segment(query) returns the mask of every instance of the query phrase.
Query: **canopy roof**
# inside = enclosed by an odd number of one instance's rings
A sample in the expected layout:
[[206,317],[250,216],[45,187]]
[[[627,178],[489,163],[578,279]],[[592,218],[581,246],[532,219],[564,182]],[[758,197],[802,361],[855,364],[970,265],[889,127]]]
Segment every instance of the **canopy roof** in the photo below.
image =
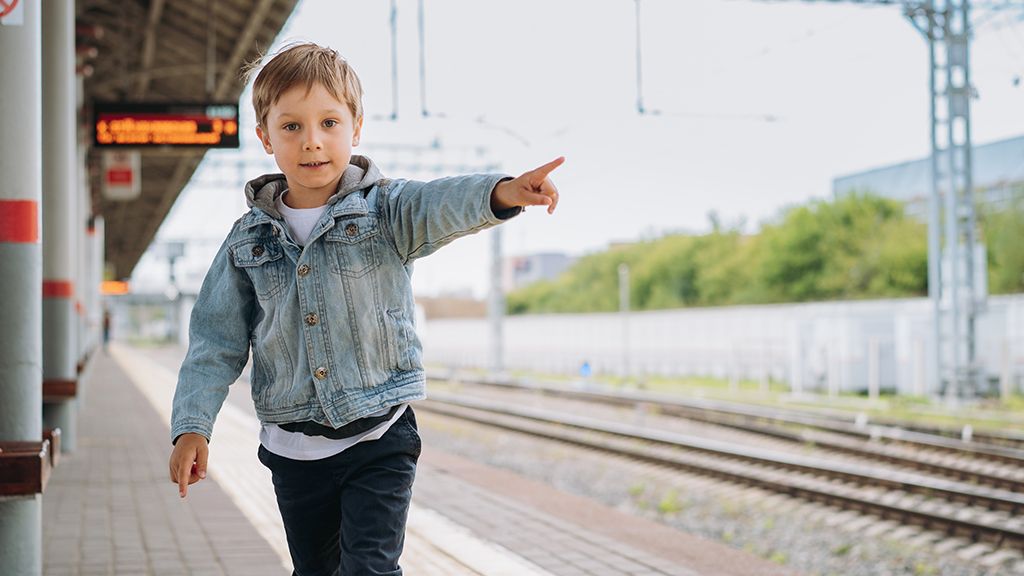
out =
[[[81,0],[77,1],[76,32],[80,58],[94,70],[84,81],[85,124],[90,126],[92,102],[236,102],[244,88],[238,73],[242,65],[268,50],[293,11],[297,0]],[[88,144],[87,162],[94,213],[104,216],[106,261],[112,264],[114,278],[127,278],[150,243],[164,218],[205,154],[205,148],[141,148],[141,197],[130,201],[111,201],[103,198],[101,185],[102,151]],[[95,57],[89,59],[88,48],[95,47]]]

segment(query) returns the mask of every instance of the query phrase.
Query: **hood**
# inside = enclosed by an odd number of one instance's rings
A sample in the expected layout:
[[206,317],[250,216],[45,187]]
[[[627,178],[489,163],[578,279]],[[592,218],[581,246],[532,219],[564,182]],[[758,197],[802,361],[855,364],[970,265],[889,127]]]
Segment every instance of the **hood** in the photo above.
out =
[[[358,155],[353,155],[339,182],[337,191],[327,201],[328,206],[333,205],[351,193],[371,187],[383,177],[370,158]],[[275,206],[275,200],[282,193],[287,190],[287,183],[284,174],[278,173],[260,176],[248,182],[245,187],[245,193],[247,204],[250,208],[258,208],[269,215],[277,219],[283,219]]]

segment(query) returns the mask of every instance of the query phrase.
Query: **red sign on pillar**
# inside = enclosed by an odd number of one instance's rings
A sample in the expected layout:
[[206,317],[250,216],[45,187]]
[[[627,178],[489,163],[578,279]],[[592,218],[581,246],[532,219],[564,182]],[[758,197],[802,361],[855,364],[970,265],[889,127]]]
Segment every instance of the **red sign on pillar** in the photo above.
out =
[[140,152],[134,151],[115,150],[117,151],[104,151],[103,160],[103,185],[105,198],[118,201],[134,200],[141,194],[141,179],[140,175],[141,165]]
[[133,174],[132,170],[124,168],[111,168],[106,172],[107,182],[108,185],[119,186],[131,186],[133,179]]

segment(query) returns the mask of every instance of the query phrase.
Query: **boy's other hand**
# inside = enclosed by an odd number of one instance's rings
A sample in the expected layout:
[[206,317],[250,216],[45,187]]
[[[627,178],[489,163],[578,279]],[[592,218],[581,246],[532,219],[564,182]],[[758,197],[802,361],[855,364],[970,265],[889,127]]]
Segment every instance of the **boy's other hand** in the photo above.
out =
[[169,464],[170,480],[178,485],[180,498],[186,498],[188,486],[206,478],[208,454],[208,441],[204,436],[194,433],[185,433],[178,437],[171,455]]
[[560,157],[548,163],[525,173],[514,179],[501,182],[496,185],[491,196],[491,206],[493,213],[515,207],[524,207],[534,205],[546,205],[549,214],[553,213],[558,203],[559,197],[558,190],[547,176],[564,162],[564,157]]

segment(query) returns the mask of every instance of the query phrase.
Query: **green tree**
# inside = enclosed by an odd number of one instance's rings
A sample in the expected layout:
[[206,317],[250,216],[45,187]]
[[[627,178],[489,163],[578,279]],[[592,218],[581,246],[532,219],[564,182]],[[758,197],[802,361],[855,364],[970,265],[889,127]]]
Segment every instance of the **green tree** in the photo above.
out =
[[[829,202],[818,201],[786,211],[779,223],[764,226],[757,256],[765,295],[769,301],[787,302],[827,299],[911,295],[926,291],[927,267],[926,234],[923,224],[905,217],[901,203],[867,194],[852,194]],[[901,242],[900,246],[890,246],[894,242]]]
[[[905,216],[901,203],[867,194],[856,194],[829,201],[818,201],[784,210],[775,221],[764,225],[759,235],[742,235],[739,224],[730,230],[712,213],[712,233],[701,235],[671,235],[586,256],[557,279],[528,286],[509,295],[509,313],[578,312],[610,312],[618,309],[618,265],[628,263],[631,270],[631,307],[636,310],[814,300],[915,296],[927,293],[927,259],[926,228],[923,223]],[[1024,243],[1020,240],[1022,212],[1015,219],[989,218],[989,235],[1004,239],[1005,248],[993,249],[994,257],[1020,282],[1024,267]]]
[[1017,188],[1013,198],[1009,204],[1001,209],[984,211],[982,218],[983,231],[988,251],[988,272],[989,292],[997,294],[1024,292],[1024,185]]

